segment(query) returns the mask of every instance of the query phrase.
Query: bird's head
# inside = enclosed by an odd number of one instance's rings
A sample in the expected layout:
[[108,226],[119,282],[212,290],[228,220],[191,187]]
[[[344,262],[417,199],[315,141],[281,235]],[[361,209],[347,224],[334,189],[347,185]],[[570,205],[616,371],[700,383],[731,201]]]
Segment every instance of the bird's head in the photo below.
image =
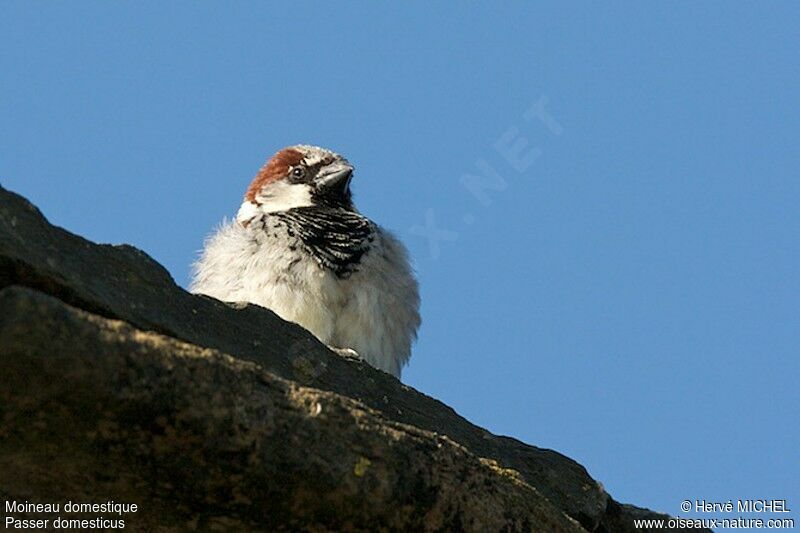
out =
[[237,218],[243,224],[257,214],[284,211],[294,208],[322,205],[326,206],[352,208],[352,196],[349,187],[353,172],[353,168],[348,161],[338,154],[323,148],[307,145],[295,145],[281,150],[271,157],[256,175],[249,186]]

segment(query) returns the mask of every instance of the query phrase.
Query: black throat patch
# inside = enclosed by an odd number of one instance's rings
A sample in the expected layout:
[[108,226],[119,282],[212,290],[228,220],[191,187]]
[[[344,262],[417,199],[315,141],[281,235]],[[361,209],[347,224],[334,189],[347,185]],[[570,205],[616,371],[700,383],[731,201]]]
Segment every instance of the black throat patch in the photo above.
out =
[[340,278],[348,277],[351,273],[357,271],[361,260],[375,237],[376,228],[370,220],[355,212],[341,207],[313,206],[297,208],[271,214],[287,228],[290,237],[296,237],[307,251],[315,258],[322,268],[330,269]]

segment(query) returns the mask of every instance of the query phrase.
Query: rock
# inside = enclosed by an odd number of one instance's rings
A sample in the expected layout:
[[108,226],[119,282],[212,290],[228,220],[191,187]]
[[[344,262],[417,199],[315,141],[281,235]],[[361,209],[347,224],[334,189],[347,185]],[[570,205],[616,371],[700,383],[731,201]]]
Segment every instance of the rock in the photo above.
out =
[[472,530],[529,530],[535,525],[557,532],[580,532],[581,528],[517,475],[479,458],[449,438],[390,420],[356,400],[279,378],[256,364],[78,310],[50,296],[26,288],[10,287],[0,291],[0,349],[4,371],[0,380],[4,419],[0,444],[0,467],[5,474],[2,489],[20,499],[58,501],[68,495],[73,500],[93,502],[109,500],[137,502],[141,511],[128,517],[131,528],[186,527],[191,523],[202,530],[221,522],[227,530],[317,529]]
[[633,518],[659,518],[664,516],[614,502],[578,463],[554,451],[532,447],[511,438],[495,436],[458,416],[452,409],[363,363],[338,357],[306,331],[257,306],[228,304],[182,291],[164,268],[134,247],[97,245],[52,225],[26,199],[0,188],[0,362],[5,370],[0,378],[0,473],[0,495],[19,501],[139,501],[141,511],[125,517],[133,530],[200,528],[230,530],[312,529],[316,530],[375,529],[558,531],[634,531]]

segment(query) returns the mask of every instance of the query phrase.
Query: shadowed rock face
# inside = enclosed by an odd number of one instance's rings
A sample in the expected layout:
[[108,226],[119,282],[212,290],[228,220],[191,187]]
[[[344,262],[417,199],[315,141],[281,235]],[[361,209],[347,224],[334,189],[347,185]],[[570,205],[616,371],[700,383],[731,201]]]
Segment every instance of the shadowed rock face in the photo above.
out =
[[632,519],[664,516],[614,502],[580,465],[558,453],[494,435],[464,420],[448,407],[365,364],[342,359],[301,328],[258,306],[233,306],[182,291],[163,268],[145,254],[129,246],[97,245],[50,225],[26,199],[0,188],[0,419],[0,495],[5,500],[37,502],[137,502],[140,510],[125,516],[127,530],[327,530],[634,531]]

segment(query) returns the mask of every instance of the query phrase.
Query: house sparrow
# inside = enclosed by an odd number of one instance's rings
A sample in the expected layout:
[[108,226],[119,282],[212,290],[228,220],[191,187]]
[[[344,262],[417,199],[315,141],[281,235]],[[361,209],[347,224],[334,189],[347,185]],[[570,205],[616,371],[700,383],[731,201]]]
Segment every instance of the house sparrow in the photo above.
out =
[[267,307],[286,320],[295,322],[307,329],[323,342],[340,352],[353,350],[368,363],[399,378],[402,366],[409,360],[411,346],[420,323],[418,288],[403,245],[390,233],[359,213],[354,206],[350,189],[353,167],[341,156],[323,148],[298,144],[279,151],[260,169],[247,190],[235,221],[225,223],[207,240],[199,261],[195,265],[191,291],[204,294],[226,301],[247,301]]

